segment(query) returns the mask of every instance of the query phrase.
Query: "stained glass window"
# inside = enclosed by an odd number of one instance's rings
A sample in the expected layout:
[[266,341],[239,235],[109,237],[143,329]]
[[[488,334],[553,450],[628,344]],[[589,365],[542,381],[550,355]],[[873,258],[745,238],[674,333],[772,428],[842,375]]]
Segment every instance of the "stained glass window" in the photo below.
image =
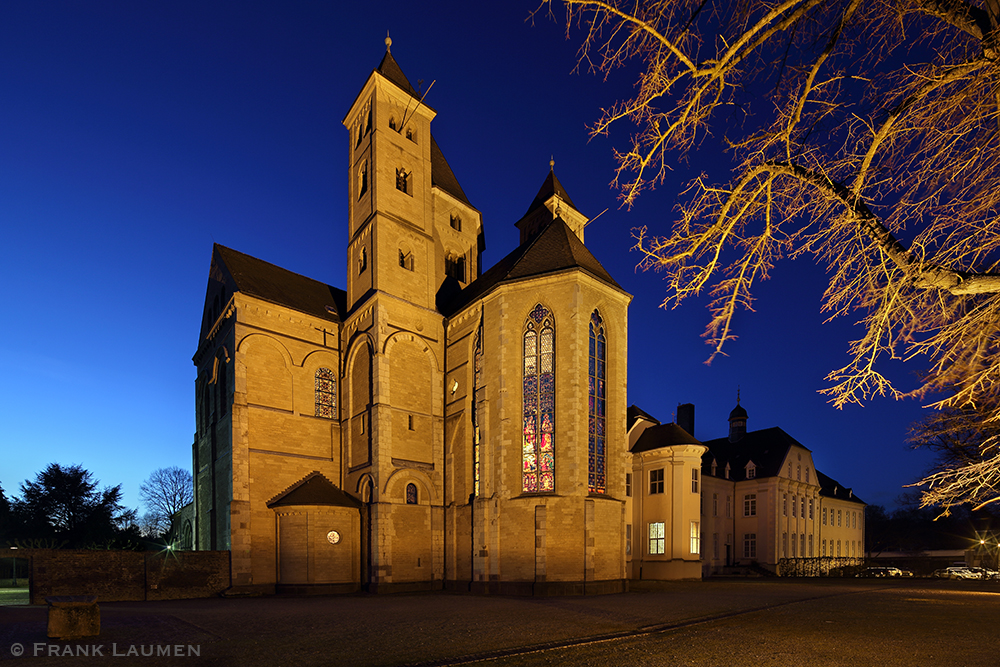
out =
[[522,458],[522,491],[527,492],[546,492],[554,490],[554,324],[550,311],[538,303],[526,320],[523,338],[523,423]]
[[595,308],[590,318],[589,339],[589,415],[588,438],[588,485],[590,493],[606,493],[606,385],[606,335],[601,316]]
[[417,488],[415,484],[409,483],[406,487],[406,504],[418,504],[417,492]]
[[316,371],[315,378],[315,416],[331,419],[335,418],[336,414],[336,380],[334,371],[328,368],[320,368]]
[[483,345],[482,336],[483,330],[481,321],[475,337],[474,350],[474,373],[472,414],[473,436],[473,472],[474,494],[477,498],[480,494],[481,472],[481,443],[482,439],[481,410],[485,395],[483,388],[482,368],[483,364]]

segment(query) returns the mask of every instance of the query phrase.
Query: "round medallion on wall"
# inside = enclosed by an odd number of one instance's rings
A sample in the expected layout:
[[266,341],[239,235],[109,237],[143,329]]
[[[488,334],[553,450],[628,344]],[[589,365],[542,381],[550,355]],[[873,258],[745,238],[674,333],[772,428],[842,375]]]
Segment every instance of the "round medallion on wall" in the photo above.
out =
[[340,542],[341,536],[339,532],[335,530],[330,530],[327,535],[327,540],[332,544],[336,544]]

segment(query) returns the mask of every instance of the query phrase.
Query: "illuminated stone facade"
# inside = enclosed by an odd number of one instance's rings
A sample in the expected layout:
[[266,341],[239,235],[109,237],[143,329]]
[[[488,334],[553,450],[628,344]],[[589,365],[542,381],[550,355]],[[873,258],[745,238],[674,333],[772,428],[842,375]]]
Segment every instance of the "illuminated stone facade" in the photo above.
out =
[[440,588],[518,594],[611,593],[625,588],[626,473],[631,467],[626,434],[627,311],[630,298],[583,245],[586,221],[551,170],[520,221],[520,245],[487,271],[479,264],[485,243],[481,215],[468,200],[430,132],[434,115],[388,53],[362,88],[344,120],[349,140],[346,290],[334,288],[222,246],[214,248],[197,354],[194,548],[232,550],[233,585],[267,590],[390,591]]

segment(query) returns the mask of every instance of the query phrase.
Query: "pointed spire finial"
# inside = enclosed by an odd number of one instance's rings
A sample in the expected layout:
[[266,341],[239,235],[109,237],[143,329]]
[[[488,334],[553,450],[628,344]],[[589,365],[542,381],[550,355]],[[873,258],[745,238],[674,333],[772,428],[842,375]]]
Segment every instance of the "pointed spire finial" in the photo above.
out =
[[738,384],[737,397],[737,405],[740,405],[740,387]]
[[390,37],[389,38],[389,33],[387,30],[387,35],[385,39],[385,41],[386,49],[387,53],[391,52],[391,47],[392,41]]
[[554,156],[550,156],[550,171],[554,171]]

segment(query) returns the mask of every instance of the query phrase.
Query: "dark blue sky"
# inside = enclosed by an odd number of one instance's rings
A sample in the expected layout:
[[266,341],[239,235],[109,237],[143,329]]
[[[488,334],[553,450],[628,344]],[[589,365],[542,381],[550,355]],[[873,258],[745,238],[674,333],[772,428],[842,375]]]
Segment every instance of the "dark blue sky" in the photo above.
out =
[[[781,263],[757,293],[756,312],[737,316],[738,340],[710,367],[701,333],[708,319],[703,300],[670,312],[659,309],[663,287],[657,274],[636,272],[630,229],[642,225],[666,233],[682,183],[704,168],[726,178],[726,158],[710,143],[674,172],[677,179],[644,196],[632,211],[621,210],[611,189],[613,145],[629,133],[588,141],[586,126],[631,89],[627,70],[605,79],[573,71],[579,34],[567,41],[561,24],[526,20],[534,3],[398,2],[25,2],[0,5],[0,280],[4,295],[0,324],[0,482],[9,496],[50,462],[83,464],[105,484],[123,484],[127,504],[136,506],[138,486],[155,467],[189,466],[194,427],[194,354],[213,240],[340,288],[345,285],[347,134],[340,121],[383,52],[387,30],[393,39],[392,53],[413,85],[435,83],[425,102],[437,111],[433,132],[470,200],[484,215],[488,267],[516,246],[515,222],[531,202],[554,155],[557,175],[580,210],[592,217],[609,209],[587,229],[588,247],[634,298],[630,311],[629,401],[668,422],[681,402],[696,403],[696,438],[723,437],[739,386],[751,430],[778,425],[813,451],[817,466],[870,503],[888,504],[927,467],[930,458],[905,446],[906,428],[922,411],[917,403],[882,399],[838,412],[819,393],[827,372],[846,363],[847,340],[862,333],[847,321],[822,326],[823,270],[807,262]],[[897,364],[882,371],[906,388],[915,369]]]

